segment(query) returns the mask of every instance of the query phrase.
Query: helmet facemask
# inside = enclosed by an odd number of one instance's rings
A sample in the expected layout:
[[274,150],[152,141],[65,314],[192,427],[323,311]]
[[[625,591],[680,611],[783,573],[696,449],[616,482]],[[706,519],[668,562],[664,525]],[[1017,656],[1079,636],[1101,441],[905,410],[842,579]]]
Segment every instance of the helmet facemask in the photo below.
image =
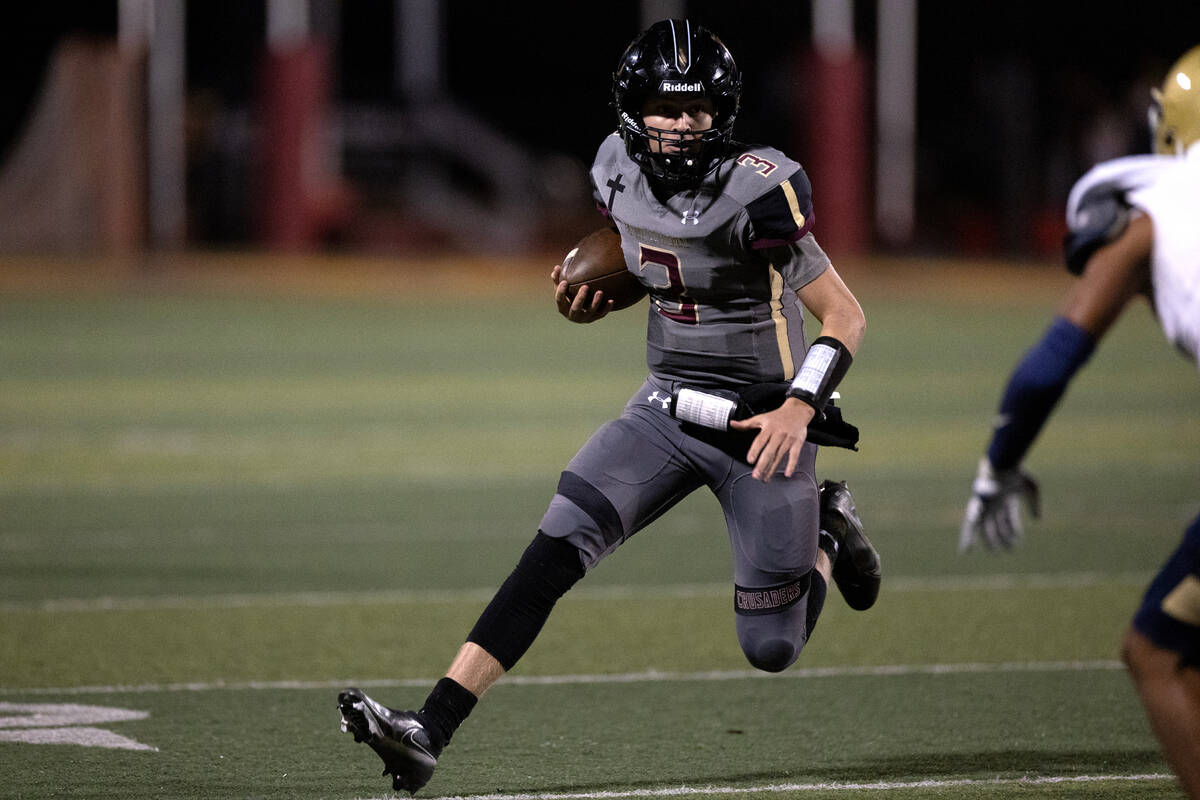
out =
[[629,155],[649,177],[672,188],[699,184],[723,159],[732,134],[732,119],[721,124],[714,118],[714,127],[701,131],[684,131],[661,129],[648,126],[640,119],[621,109],[619,113],[622,135]]

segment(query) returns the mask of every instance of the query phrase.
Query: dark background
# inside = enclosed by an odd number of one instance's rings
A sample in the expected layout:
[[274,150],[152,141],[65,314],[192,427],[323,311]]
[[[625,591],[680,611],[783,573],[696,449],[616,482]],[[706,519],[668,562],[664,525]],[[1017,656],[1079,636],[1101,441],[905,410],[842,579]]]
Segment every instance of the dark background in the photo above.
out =
[[[1069,185],[1095,160],[1148,149],[1145,115],[1149,85],[1157,84],[1172,61],[1200,40],[1200,1],[1154,0],[1133,4],[1082,2],[960,2],[922,0],[919,4],[917,233],[910,250],[1017,254],[1042,253],[1052,242]],[[614,121],[608,107],[610,74],[618,56],[640,26],[637,2],[598,3],[552,14],[535,5],[445,0],[443,14],[447,86],[452,97],[536,154],[562,154],[585,166]],[[777,145],[804,163],[810,125],[804,107],[805,57],[812,41],[809,3],[692,1],[686,13],[716,31],[732,49],[747,80],[737,137]],[[264,39],[264,3],[194,0],[187,5],[187,81],[189,97],[203,97],[216,124],[253,106]],[[116,29],[116,2],[59,1],[6,10],[7,23],[0,27],[0,68],[4,95],[0,107],[0,158],[14,146],[40,85],[54,44],[67,34],[112,36]],[[389,0],[347,0],[336,6],[333,93],[337,107],[404,108],[393,87],[393,3]],[[253,238],[234,169],[219,164],[235,156],[209,152],[205,175],[189,187],[189,240],[196,244],[249,243]],[[874,55],[876,2],[861,0],[856,5],[856,40],[868,60]],[[380,160],[358,159],[379,173]]]

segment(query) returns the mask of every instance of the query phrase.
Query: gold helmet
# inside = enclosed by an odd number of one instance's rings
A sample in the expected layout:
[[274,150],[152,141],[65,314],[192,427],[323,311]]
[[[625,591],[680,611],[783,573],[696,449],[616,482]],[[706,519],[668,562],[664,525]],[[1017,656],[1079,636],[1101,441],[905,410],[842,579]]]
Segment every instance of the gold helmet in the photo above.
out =
[[1200,140],[1200,44],[1187,52],[1170,68],[1161,88],[1151,89],[1152,100],[1150,118],[1155,152],[1170,155],[1180,155],[1193,143]]

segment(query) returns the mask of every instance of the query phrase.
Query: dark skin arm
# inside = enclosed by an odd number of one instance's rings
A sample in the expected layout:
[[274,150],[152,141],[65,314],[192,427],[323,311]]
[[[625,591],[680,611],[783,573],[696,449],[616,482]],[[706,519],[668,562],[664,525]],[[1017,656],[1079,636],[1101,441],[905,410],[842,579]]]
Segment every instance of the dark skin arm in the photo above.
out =
[[1152,219],[1143,215],[1134,218],[1120,237],[1096,251],[1088,261],[1079,281],[1074,284],[1061,303],[1058,310],[1060,315],[1092,335],[1097,340],[1105,334],[1132,298],[1139,294],[1150,294],[1150,261],[1153,249],[1154,233]]

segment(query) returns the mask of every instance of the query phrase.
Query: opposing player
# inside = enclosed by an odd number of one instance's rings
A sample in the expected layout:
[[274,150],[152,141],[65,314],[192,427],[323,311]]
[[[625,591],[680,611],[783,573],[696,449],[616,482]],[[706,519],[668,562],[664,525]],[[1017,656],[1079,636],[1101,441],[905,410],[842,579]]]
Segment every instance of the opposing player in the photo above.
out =
[[[1073,187],[1068,204],[1067,266],[1080,277],[1060,305],[1059,312],[1040,341],[1024,357],[1011,376],[1000,406],[999,420],[975,480],[960,534],[960,550],[979,542],[990,548],[1013,546],[1022,536],[1020,501],[1024,498],[1037,513],[1038,484],[1020,468],[1021,462],[1074,374],[1089,358],[1097,342],[1134,297],[1147,296],[1169,342],[1194,362],[1200,353],[1200,46],[1189,51],[1172,67],[1161,90],[1154,90],[1151,118],[1156,154],[1115,159],[1095,166]],[[1200,798],[1200,518],[1196,519],[1152,583],[1123,640],[1122,653],[1162,749],[1190,797]]]
[[[428,780],[443,748],[483,693],[521,658],[537,635],[557,600],[603,558],[699,487],[708,486],[722,506],[731,541],[737,638],[749,662],[763,671],[781,671],[793,663],[811,635],[832,579],[850,606],[865,610],[875,602],[880,586],[880,558],[865,535],[847,486],[829,480],[817,487],[815,440],[852,447],[858,432],[844,423],[831,399],[864,335],[864,313],[814,239],[810,184],[799,165],[774,148],[734,144],[732,136],[742,85],[733,57],[717,36],[685,19],[656,22],[629,45],[613,77],[618,130],[601,143],[591,174],[600,210],[620,232],[627,265],[649,290],[647,349],[649,377],[630,399],[620,417],[602,426],[567,465],[535,537],[480,618],[447,671],[418,713],[391,710],[354,688],[338,696],[344,729],[379,753],[397,789],[417,790]],[[611,306],[601,292],[569,294],[557,266],[551,274],[559,313],[575,323],[603,319]],[[821,322],[820,335],[809,348],[804,332],[804,307]]]

